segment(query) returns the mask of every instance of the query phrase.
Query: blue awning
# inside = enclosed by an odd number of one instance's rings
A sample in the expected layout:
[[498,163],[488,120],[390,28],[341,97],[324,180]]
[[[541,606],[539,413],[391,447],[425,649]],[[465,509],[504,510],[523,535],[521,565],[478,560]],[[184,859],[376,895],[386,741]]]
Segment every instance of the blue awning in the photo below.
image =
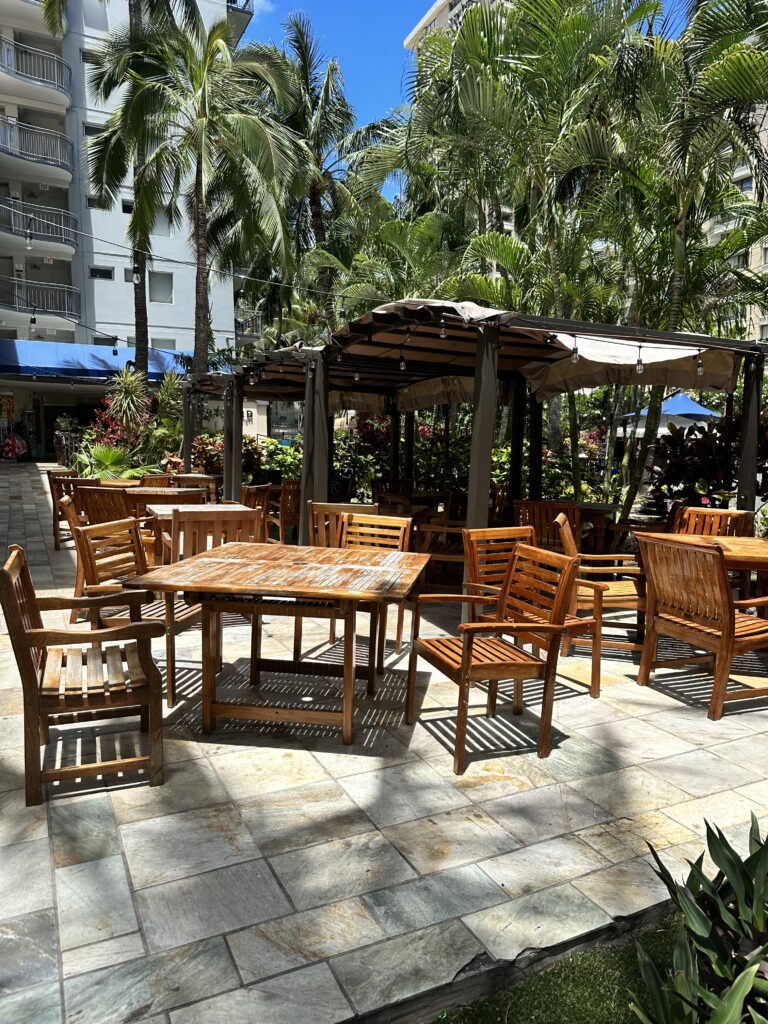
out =
[[[720,418],[720,414],[701,405],[683,392],[678,392],[663,403],[661,409],[662,415],[695,419]],[[648,408],[640,410],[639,416],[643,418],[647,416]],[[631,418],[636,414],[628,413],[625,418]]]
[[[129,361],[135,360],[135,348],[118,346],[117,355],[113,354],[110,346],[74,344],[57,342],[18,340],[0,340],[0,375],[105,379],[111,377]],[[161,349],[149,349],[149,380],[159,381],[165,373],[171,370],[183,372],[175,352]]]

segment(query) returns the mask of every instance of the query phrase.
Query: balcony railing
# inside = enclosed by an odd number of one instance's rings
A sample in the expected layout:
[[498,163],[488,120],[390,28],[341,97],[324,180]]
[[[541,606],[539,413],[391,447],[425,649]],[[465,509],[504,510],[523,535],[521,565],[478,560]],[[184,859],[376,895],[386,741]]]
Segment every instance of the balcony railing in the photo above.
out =
[[71,91],[71,68],[62,58],[55,54],[24,45],[4,37],[0,37],[0,69],[21,78],[46,84],[68,95]]
[[227,0],[227,7],[229,11],[236,11],[246,13],[252,16],[253,12],[253,0]]
[[30,236],[34,240],[62,243],[73,248],[77,247],[77,219],[66,210],[25,203],[14,199],[0,198],[0,230],[22,237]]
[[4,116],[0,116],[0,151],[27,160],[62,168],[72,173],[74,169],[74,146],[67,137],[57,132],[21,123]]
[[26,281],[14,278],[0,277],[0,305],[17,310],[41,313],[60,314],[66,317],[79,318],[81,297],[78,289],[68,285]]

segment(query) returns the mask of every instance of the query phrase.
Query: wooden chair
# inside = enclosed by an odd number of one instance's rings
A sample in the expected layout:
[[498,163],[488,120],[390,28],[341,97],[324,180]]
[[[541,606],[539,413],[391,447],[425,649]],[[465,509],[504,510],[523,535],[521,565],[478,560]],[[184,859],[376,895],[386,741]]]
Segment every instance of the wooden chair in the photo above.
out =
[[269,513],[269,504],[272,485],[268,483],[261,485],[250,485],[244,484],[241,486],[240,499],[240,503],[250,508],[262,508],[265,520]]
[[173,473],[151,473],[142,475],[140,482],[140,486],[163,487],[172,486],[172,483],[175,478]]
[[285,480],[282,485],[279,501],[279,512],[275,515],[269,515],[267,530],[271,524],[277,528],[280,543],[287,543],[288,532],[292,529],[298,530],[300,519],[301,497],[301,482],[297,480]]
[[517,500],[513,502],[513,517],[515,525],[532,527],[536,534],[538,546],[551,550],[562,551],[560,531],[555,522],[558,515],[565,514],[575,538],[581,539],[581,510],[577,504],[560,502]]
[[413,492],[413,480],[405,478],[390,479],[375,478],[371,481],[372,497],[373,503],[380,504],[387,504],[390,500],[391,496],[410,496]]
[[[487,595],[421,595],[416,600],[413,613],[413,637],[409,663],[406,718],[410,724],[415,720],[416,677],[417,657],[423,658],[454,682],[459,688],[454,767],[456,775],[464,772],[469,693],[469,688],[479,682],[489,682],[486,716],[495,717],[498,682],[514,679],[513,713],[523,713],[523,681],[530,679],[544,679],[538,746],[538,757],[549,756],[551,740],[551,724],[560,641],[567,631],[565,621],[576,577],[578,563],[576,558],[517,542],[499,593],[496,620],[460,624],[458,636],[419,637],[421,610],[428,603],[465,602],[471,604],[487,604]],[[530,643],[545,653],[544,657],[524,651],[518,644]],[[504,637],[514,637],[518,643],[511,642]]]
[[[355,512],[343,515],[339,546],[343,548],[358,547],[384,549],[404,552],[409,550],[412,530],[412,518],[406,517],[382,516]],[[385,602],[378,606],[379,615],[377,663],[380,671],[383,671],[387,626],[388,606]],[[398,655],[401,651],[404,626],[404,603],[400,602],[397,605],[397,620],[395,650]],[[373,629],[374,613],[378,610],[374,605],[369,609],[363,605],[362,610],[370,610]]]
[[260,543],[263,535],[263,515],[260,509],[245,511],[237,508],[229,510],[226,505],[207,505],[197,509],[173,509],[170,533],[164,532],[163,543],[167,556],[164,560],[165,564],[174,563],[227,543],[237,542]]
[[128,502],[131,515],[142,519],[146,517],[146,505],[193,504],[205,504],[209,492],[204,488],[194,488],[186,489],[183,495],[174,492],[174,488],[163,489],[164,493],[154,493],[148,488],[137,488],[126,492]]
[[[599,669],[602,649],[640,651],[642,647],[645,606],[645,586],[643,569],[632,554],[595,555],[579,553],[575,539],[565,516],[559,516],[556,522],[560,531],[563,550],[567,554],[580,557],[578,579],[569,613],[575,617],[584,610],[598,624],[594,633],[588,631],[579,638],[584,644],[593,648],[593,696],[599,696]],[[636,641],[603,636],[605,621],[602,614],[606,610],[631,611],[636,614],[635,629]],[[563,653],[568,656],[571,644],[571,635],[564,640]],[[617,623],[619,629],[627,628]]]
[[[144,575],[148,569],[146,556],[138,521],[134,517],[124,520],[79,528],[76,534],[83,563],[83,571],[87,593],[112,593],[112,606],[122,606],[129,591],[122,587],[123,582]],[[201,613],[199,605],[187,605],[182,595],[164,594],[162,600],[155,601],[145,610],[144,619],[162,620],[166,639],[166,698],[169,708],[175,705],[175,636],[199,621]]]
[[646,630],[637,683],[647,685],[654,667],[691,662],[690,658],[657,659],[658,636],[669,636],[714,656],[714,677],[708,717],[715,721],[722,717],[725,701],[759,698],[768,695],[768,686],[727,691],[733,657],[747,652],[768,648],[768,620],[744,613],[743,608],[768,606],[768,596],[735,602],[722,549],[717,544],[694,546],[670,537],[658,538],[637,534],[642,561],[647,577],[647,609]]
[[[125,596],[134,621],[116,628],[102,628],[97,614],[114,599],[107,596],[92,598],[37,597],[23,549],[13,544],[0,575],[0,598],[22,682],[24,715],[25,789],[27,806],[43,802],[43,785],[48,782],[120,772],[146,770],[152,787],[163,783],[161,680],[151,652],[151,640],[165,632],[162,623],[140,622],[140,607],[153,596],[140,590]],[[138,714],[141,718],[141,729],[149,732],[149,754],[87,764],[78,764],[50,769],[41,768],[40,747],[48,743],[51,720],[59,724]],[[87,631],[44,627],[42,611],[83,609],[96,618],[97,627]]]
[[191,487],[202,487],[205,491],[207,495],[207,500],[213,503],[218,502],[218,488],[221,477],[214,474],[198,473],[194,473],[187,474],[173,474],[170,481],[171,486],[182,488]]
[[524,543],[532,546],[536,546],[536,537],[534,529],[528,526],[463,530],[463,543],[466,567],[466,585],[468,589],[483,590],[487,593],[492,593],[491,588],[500,588],[506,576],[512,555],[518,543]]
[[[339,503],[323,503],[308,501],[308,518],[309,542],[310,546],[338,548],[340,544],[344,513],[378,515],[379,508],[378,504]],[[301,641],[302,619],[297,617],[295,624],[294,648],[300,655]],[[329,630],[329,644],[336,641],[336,619],[331,618]],[[296,640],[296,630],[300,636]]]
[[[77,532],[78,527],[85,525],[84,519],[78,515],[71,497],[65,495],[59,503],[63,519],[66,523],[75,543],[76,559],[76,575],[73,593],[73,597],[78,598],[83,597],[85,590],[85,582],[83,564]],[[79,616],[78,608],[72,608],[70,614],[70,624],[77,623]]]
[[90,525],[126,519],[131,517],[131,508],[125,491],[116,488],[96,486],[82,486],[79,490],[79,496],[86,521]]
[[[707,536],[711,537],[728,536],[754,536],[755,512],[729,509],[708,509],[681,505],[676,508],[672,518],[671,534]],[[749,571],[734,571],[729,574],[731,579],[737,586],[742,599],[749,598],[751,577]]]
[[98,485],[99,481],[94,479],[82,478],[71,472],[63,473],[55,473],[50,470],[48,476],[53,506],[52,511],[53,516],[52,523],[55,550],[60,550],[61,538],[61,525],[65,520],[59,503],[64,496],[70,497],[74,503],[78,514],[83,513],[77,493],[79,486],[93,486]]
[[490,491],[489,522],[492,526],[500,526],[505,522],[509,508],[509,493],[510,489],[508,484],[500,484],[492,483]]

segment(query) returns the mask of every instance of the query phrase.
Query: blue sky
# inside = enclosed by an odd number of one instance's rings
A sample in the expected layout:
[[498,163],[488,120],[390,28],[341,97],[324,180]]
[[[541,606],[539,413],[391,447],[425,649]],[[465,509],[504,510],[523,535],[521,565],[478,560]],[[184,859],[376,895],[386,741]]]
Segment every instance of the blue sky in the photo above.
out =
[[304,0],[295,4],[284,0],[254,0],[255,14],[244,38],[279,43],[282,39],[282,24],[289,13],[299,10],[308,15],[327,55],[338,60],[344,73],[348,96],[357,114],[358,123],[364,124],[383,116],[404,100],[403,77],[409,55],[403,47],[404,38],[430,5],[431,0]]

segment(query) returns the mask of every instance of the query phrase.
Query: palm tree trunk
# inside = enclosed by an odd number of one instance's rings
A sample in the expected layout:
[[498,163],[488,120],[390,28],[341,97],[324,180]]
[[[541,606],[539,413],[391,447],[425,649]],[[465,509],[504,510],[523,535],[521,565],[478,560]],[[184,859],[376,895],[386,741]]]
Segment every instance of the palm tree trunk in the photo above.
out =
[[623,413],[624,403],[624,386],[617,384],[615,389],[608,434],[606,440],[606,459],[602,491],[604,500],[608,503],[612,495],[612,473],[614,452],[615,452],[619,421]]
[[[661,385],[655,385],[651,389],[648,411],[646,418],[644,434],[636,462],[631,475],[621,511],[621,519],[627,519],[642,482],[651,446],[655,444],[657,437],[665,388]],[[667,329],[671,331],[677,330],[682,314],[682,297],[685,278],[686,256],[686,209],[680,206],[675,222],[673,242],[673,271],[669,293],[669,313]]]
[[[148,373],[148,351],[149,345],[147,300],[146,289],[146,254],[135,248],[132,253],[133,274],[138,274],[138,280],[134,280],[135,356],[134,360],[137,371]],[[132,37],[138,35],[142,27],[142,7],[141,0],[129,0],[129,30]],[[134,203],[137,202],[135,187],[138,169],[145,161],[145,154],[142,146],[137,154],[136,164],[134,168]]]
[[[321,192],[317,183],[314,179],[309,186],[308,197],[315,245],[319,248],[324,248],[327,238]],[[336,326],[336,315],[331,288],[331,268],[321,267],[318,273],[318,286],[323,295],[323,304],[328,321],[329,328],[333,330]]]
[[[208,250],[207,223],[203,182],[203,166],[202,155],[198,154],[193,193],[194,228],[194,239],[196,259],[195,307],[195,326],[193,368],[193,377],[196,381],[206,375],[208,368],[208,339],[209,329],[208,284]],[[195,405],[193,412],[194,433],[200,433],[202,425],[202,405],[199,400]]]

